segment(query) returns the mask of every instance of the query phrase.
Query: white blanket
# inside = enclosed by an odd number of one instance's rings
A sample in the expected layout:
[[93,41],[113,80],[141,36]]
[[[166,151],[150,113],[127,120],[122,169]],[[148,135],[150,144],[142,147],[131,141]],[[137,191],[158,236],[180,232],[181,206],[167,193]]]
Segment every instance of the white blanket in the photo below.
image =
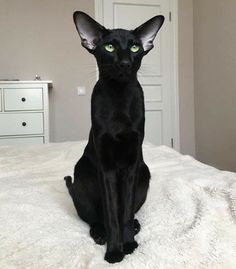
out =
[[105,246],[96,245],[89,235],[89,226],[79,219],[67,190],[63,179],[64,175],[72,175],[74,165],[83,152],[85,142],[69,142],[65,143],[51,144],[42,146],[18,147],[0,147],[0,269],[7,269],[34,269],[85,269],[89,268],[98,269],[114,268],[131,269],[143,268],[162,269],[236,269],[236,173],[223,172],[198,162],[189,156],[184,156],[164,146],[156,147],[149,145],[144,145],[144,158],[150,169],[152,176],[147,201],[137,215],[142,227],[140,233],[135,237],[140,247],[131,255],[127,255],[122,262],[112,265],[104,261]]

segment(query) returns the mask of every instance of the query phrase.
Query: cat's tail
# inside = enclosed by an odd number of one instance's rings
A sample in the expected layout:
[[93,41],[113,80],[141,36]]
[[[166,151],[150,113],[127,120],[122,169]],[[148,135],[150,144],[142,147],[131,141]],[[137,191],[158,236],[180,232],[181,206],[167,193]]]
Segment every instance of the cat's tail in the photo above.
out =
[[72,185],[72,177],[70,176],[65,176],[64,179],[66,181],[66,185],[69,191],[71,189]]

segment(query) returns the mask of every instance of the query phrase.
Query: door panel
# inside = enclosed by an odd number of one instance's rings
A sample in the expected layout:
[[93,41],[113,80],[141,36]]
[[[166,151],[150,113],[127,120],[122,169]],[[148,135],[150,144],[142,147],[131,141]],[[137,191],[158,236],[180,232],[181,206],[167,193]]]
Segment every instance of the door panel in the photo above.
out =
[[162,89],[161,85],[145,85],[144,87],[143,85],[143,90],[145,93],[144,97],[145,101],[145,102],[149,102],[153,101],[158,102],[162,102]]
[[[170,22],[166,19],[154,42],[154,49],[147,55],[143,59],[142,65],[138,73],[139,80],[143,88],[145,101],[145,116],[146,120],[145,133],[145,140],[153,143],[157,145],[165,144],[166,145],[171,146],[171,133],[173,124],[171,121],[171,93],[170,82],[171,78],[170,69],[170,54]],[[158,15],[163,15],[168,19],[169,11],[169,0],[104,0],[103,5],[103,21],[106,28],[115,28],[134,29],[152,17]]]

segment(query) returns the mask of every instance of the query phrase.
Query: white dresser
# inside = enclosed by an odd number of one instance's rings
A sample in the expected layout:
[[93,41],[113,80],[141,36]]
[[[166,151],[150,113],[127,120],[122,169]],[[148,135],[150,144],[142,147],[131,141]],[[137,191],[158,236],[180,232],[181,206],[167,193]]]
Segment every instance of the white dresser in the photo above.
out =
[[48,89],[52,82],[50,81],[0,81],[0,145],[19,144],[41,144],[49,142],[49,118],[48,95]]

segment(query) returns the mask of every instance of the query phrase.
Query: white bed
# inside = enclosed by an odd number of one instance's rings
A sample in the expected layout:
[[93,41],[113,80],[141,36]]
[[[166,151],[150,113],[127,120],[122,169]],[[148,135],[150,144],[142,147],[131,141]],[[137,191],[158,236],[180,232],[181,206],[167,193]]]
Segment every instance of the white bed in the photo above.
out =
[[236,269],[236,174],[228,172],[223,172],[201,163],[188,156],[184,156],[164,146],[156,147],[149,145],[144,145],[144,158],[151,171],[152,175],[147,201],[137,215],[142,227],[141,231],[136,237],[140,247],[131,255],[126,256],[121,263],[111,265],[104,261],[105,246],[96,245],[90,237],[88,226],[78,218],[63,179],[64,175],[72,175],[74,165],[82,153],[86,142],[66,142],[68,143],[49,144],[42,146],[0,147],[0,269],[7,269],[17,268],[24,269],[60,269],[114,268],[131,269],[141,268],[164,269]]

